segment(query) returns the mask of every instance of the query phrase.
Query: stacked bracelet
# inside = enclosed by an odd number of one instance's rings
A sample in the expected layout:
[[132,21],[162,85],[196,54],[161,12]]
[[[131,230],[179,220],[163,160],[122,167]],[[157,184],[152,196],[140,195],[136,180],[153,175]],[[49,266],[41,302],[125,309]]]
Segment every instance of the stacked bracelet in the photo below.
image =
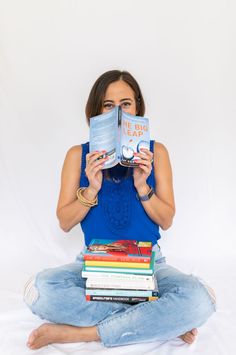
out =
[[149,200],[154,193],[154,192],[153,188],[149,185],[148,185],[150,189],[149,192],[145,195],[141,195],[143,196],[138,195],[138,192],[136,195],[137,199],[141,201],[145,201]]
[[82,204],[88,207],[92,207],[98,204],[98,197],[96,196],[97,197],[93,200],[89,200],[85,198],[82,194],[82,190],[83,191],[87,188],[85,187],[81,187],[77,189],[76,194],[77,198],[80,202]]

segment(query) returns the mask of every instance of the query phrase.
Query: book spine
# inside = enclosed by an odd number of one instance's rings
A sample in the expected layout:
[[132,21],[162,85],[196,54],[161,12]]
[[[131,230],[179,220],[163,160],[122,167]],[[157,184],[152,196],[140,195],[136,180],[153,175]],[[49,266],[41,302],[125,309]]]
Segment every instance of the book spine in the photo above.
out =
[[149,269],[125,268],[111,268],[107,267],[91,266],[86,266],[85,264],[85,271],[99,272],[118,273],[132,274],[153,275],[154,270],[153,269]]
[[150,263],[151,258],[149,257],[139,257],[134,256],[132,257],[127,255],[125,256],[121,256],[103,255],[98,255],[84,254],[84,260],[88,261],[101,261],[125,262],[144,263]]
[[122,273],[118,273],[100,272],[86,271],[82,271],[82,274],[81,274],[83,278],[89,278],[95,280],[93,281],[102,279],[107,280],[107,281],[113,279],[111,280],[131,281],[152,282],[153,278],[153,276],[145,275],[128,274]]
[[153,290],[156,288],[154,282],[149,283],[135,282],[124,282],[120,281],[115,283],[112,281],[109,282],[111,283],[103,282],[101,279],[101,282],[97,282],[91,281],[88,279],[86,282],[86,287],[89,288],[95,288],[112,289],[124,289],[131,290],[129,289],[138,290],[136,289],[143,290]]
[[142,297],[158,297],[158,291],[135,290],[129,290],[105,289],[93,289],[89,288],[85,289],[85,295],[91,295],[96,296],[94,295],[101,296],[123,296]]
[[98,301],[113,302],[117,302],[132,303],[136,303],[149,301],[153,301],[158,299],[158,297],[132,297],[128,296],[124,297],[120,296],[100,296],[86,295],[86,301]]
[[131,262],[121,262],[103,261],[85,260],[85,265],[88,266],[102,266],[113,267],[117,267],[136,268],[147,268],[147,270],[150,266],[150,263],[143,263],[135,262],[137,263]]

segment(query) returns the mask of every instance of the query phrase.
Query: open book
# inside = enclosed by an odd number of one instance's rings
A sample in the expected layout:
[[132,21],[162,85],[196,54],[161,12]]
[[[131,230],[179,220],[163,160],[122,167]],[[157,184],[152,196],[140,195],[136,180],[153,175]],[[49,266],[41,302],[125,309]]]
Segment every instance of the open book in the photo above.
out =
[[[90,127],[89,152],[96,151],[106,150],[105,154],[99,157],[100,159],[108,155],[109,159],[104,163],[103,169],[110,168],[120,163],[122,165],[128,167],[135,167],[139,165],[133,161],[134,157],[134,152],[143,152],[139,149],[144,148],[150,149],[149,121],[148,118],[138,116],[134,116],[122,110],[120,106],[117,106],[109,112],[90,118]],[[136,160],[140,159],[139,157],[135,157]]]

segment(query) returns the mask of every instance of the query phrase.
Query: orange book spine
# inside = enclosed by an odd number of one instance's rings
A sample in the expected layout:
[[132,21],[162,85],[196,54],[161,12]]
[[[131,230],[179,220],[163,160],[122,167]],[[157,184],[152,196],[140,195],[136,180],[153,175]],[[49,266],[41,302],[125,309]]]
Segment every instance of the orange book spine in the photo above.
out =
[[106,256],[98,255],[86,255],[85,253],[84,258],[84,260],[97,261],[106,261],[127,262],[146,263],[150,263],[151,257],[140,257],[122,256],[114,256],[110,255]]

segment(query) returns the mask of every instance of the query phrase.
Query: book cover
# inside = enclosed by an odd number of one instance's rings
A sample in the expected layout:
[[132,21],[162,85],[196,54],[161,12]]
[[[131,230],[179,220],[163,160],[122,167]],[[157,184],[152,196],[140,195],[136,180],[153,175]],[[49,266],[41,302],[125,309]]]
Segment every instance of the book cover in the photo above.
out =
[[[110,168],[118,164],[129,167],[135,167],[139,165],[134,160],[134,152],[141,152],[140,148],[145,148],[150,149],[149,119],[145,117],[135,116],[130,114],[122,110],[120,106],[117,106],[110,111],[90,118],[90,126],[89,149],[90,152],[97,150],[99,151],[104,150],[107,152],[99,158],[103,158],[107,155],[109,159],[104,164],[103,169]],[[140,159],[138,156],[136,159]]]
[[139,297],[121,296],[100,296],[86,295],[86,301],[98,301],[113,302],[117,302],[132,303],[136,303],[149,301],[153,301],[158,299],[158,297]]
[[152,252],[152,242],[131,240],[124,240],[102,239],[93,239],[87,248],[84,253],[84,260],[105,261],[130,262],[135,262],[150,263],[151,256]]
[[151,262],[149,268],[137,268],[115,267],[93,266],[85,265],[84,263],[84,271],[102,272],[105,273],[125,273],[149,275],[153,275],[154,271],[154,264],[155,254],[156,253],[152,252]]

